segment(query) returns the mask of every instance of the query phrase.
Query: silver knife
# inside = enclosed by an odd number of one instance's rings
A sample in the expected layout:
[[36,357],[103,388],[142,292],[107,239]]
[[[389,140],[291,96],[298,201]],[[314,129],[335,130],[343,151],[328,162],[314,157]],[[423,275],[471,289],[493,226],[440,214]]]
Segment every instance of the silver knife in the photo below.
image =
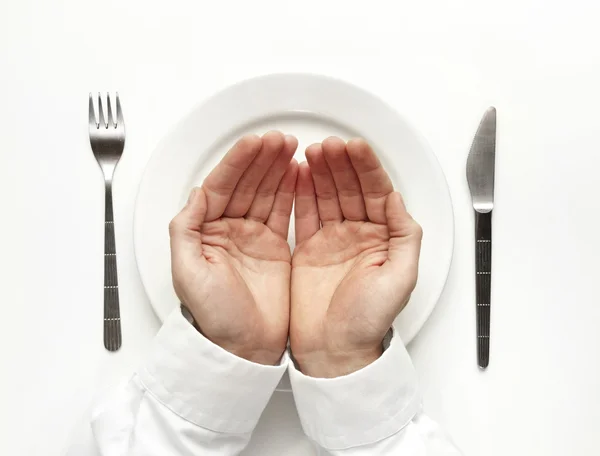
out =
[[476,310],[477,346],[478,365],[482,369],[486,369],[489,363],[490,339],[491,288],[492,230],[492,216],[494,197],[494,184],[496,133],[496,110],[493,106],[486,110],[474,138],[467,161],[467,178],[472,198],[475,214]]

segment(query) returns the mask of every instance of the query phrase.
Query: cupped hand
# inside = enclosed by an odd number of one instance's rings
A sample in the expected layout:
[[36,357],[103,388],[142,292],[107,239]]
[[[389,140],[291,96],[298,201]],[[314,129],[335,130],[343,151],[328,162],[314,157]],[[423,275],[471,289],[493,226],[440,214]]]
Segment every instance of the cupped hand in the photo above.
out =
[[292,260],[292,281],[290,339],[292,353],[304,373],[317,377],[335,377],[355,371],[369,364],[381,355],[383,339],[396,317],[406,304],[416,283],[422,231],[407,211],[400,194],[394,191],[391,181],[374,152],[364,140],[358,139],[346,143],[338,138],[329,138],[322,143],[310,146],[306,151],[307,162],[300,165],[296,186],[295,217],[297,243]]
[[202,187],[193,190],[186,205],[170,224],[173,281],[176,293],[183,304],[192,314],[200,330],[207,338],[232,353],[255,362],[271,365],[277,363],[286,347],[288,335],[291,256],[287,238],[298,168],[298,164],[292,158],[297,146],[297,139],[277,132],[270,132],[261,137],[247,136],[238,141],[204,181]]

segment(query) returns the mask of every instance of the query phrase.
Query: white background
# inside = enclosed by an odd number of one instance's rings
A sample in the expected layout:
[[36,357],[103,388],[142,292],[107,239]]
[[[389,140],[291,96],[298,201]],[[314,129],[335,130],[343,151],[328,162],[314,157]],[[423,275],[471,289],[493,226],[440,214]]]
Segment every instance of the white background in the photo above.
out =
[[[133,251],[132,216],[138,181],[157,141],[200,100],[235,81],[270,72],[297,71],[315,72],[345,79],[379,95],[411,121],[429,140],[445,171],[452,194],[456,220],[455,255],[447,287],[433,315],[410,349],[422,381],[426,411],[443,425],[466,455],[591,455],[600,452],[600,330],[598,210],[600,152],[597,139],[600,128],[600,10],[597,2],[541,0],[369,1],[103,1],[2,1],[0,8],[0,302],[2,313],[0,336],[0,455],[59,456],[97,391],[131,373],[158,327],[138,277]],[[473,220],[464,167],[470,141],[484,109],[492,103],[499,110],[492,299],[492,347],[490,368],[484,374],[476,368],[474,310]],[[115,176],[115,217],[124,341],[122,351],[111,355],[102,347],[103,195],[101,175],[90,150],[87,129],[87,94],[99,90],[120,91],[127,125],[126,151]],[[279,392],[265,413],[249,454],[311,454],[301,436],[291,397]]]

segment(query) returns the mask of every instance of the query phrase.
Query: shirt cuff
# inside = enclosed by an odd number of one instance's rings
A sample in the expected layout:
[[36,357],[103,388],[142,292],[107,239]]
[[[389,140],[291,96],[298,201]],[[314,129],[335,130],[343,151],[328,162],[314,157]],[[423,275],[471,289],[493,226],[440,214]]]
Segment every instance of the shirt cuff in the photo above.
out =
[[149,358],[137,374],[144,387],[164,405],[176,414],[197,425],[217,432],[232,433],[251,433],[287,367],[289,357],[285,353],[278,366],[268,366],[254,363],[234,355],[209,341],[190,324],[177,308],[168,318],[155,338]]
[[289,371],[293,394],[303,429],[307,436],[322,447],[331,450],[337,450],[374,443],[395,434],[404,428],[421,409],[421,399],[418,393],[416,373],[409,356],[399,336],[394,332],[389,345],[380,358],[362,369],[348,375],[331,379],[314,378],[303,375],[290,361]]

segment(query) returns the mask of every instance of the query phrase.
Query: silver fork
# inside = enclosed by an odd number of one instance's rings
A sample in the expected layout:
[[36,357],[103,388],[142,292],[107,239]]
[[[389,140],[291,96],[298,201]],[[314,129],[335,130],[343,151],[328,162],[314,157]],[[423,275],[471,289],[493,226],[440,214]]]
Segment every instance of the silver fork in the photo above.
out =
[[108,124],[105,120],[102,104],[102,96],[98,94],[98,122],[95,116],[92,96],[90,92],[89,99],[89,132],[91,148],[104,176],[105,186],[105,233],[104,256],[104,343],[106,350],[115,351],[119,349],[122,343],[118,287],[117,265],[114,226],[112,191],[112,182],[115,168],[124,150],[125,136],[125,127],[118,92],[116,96],[116,122],[114,121],[111,107],[110,94],[106,95]]

